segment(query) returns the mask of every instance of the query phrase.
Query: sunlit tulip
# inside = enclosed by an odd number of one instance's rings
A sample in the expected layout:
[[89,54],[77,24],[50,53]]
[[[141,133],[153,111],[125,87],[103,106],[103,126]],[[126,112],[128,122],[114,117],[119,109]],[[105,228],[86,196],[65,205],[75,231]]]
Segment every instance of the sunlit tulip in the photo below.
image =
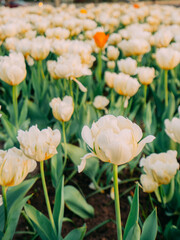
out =
[[94,99],[93,104],[95,108],[101,110],[105,110],[107,112],[106,106],[109,104],[109,99],[108,99],[104,96],[96,96]]
[[20,184],[25,178],[28,174],[34,170],[37,164],[36,161],[33,160],[29,158],[20,150],[14,147],[6,151],[0,150],[0,185],[7,187],[14,186]]
[[58,129],[53,130],[50,128],[44,129],[40,131],[37,126],[34,126],[30,127],[29,131],[25,131],[21,130],[18,131],[18,136],[17,138],[20,144],[21,149],[25,154],[27,156],[39,162],[49,159],[57,153],[56,149],[60,142],[61,138],[61,134]]
[[135,95],[138,90],[140,86],[140,85],[136,78],[133,78],[126,74],[122,73],[118,74],[117,74],[115,79],[114,80],[114,88],[117,93],[121,95],[126,96],[133,97],[131,96]]
[[19,84],[25,79],[26,75],[26,68],[24,56],[23,57],[22,53],[17,53],[13,52],[8,56],[1,56],[0,59],[0,79],[10,85],[17,85]]
[[115,45],[117,45],[122,39],[121,35],[118,33],[113,33],[109,36],[108,40],[108,44]]
[[136,74],[137,64],[136,60],[133,59],[129,57],[125,59],[121,59],[121,60],[117,62],[119,70],[124,73],[127,74],[131,75],[135,75]]
[[74,111],[74,105],[73,100],[71,96],[65,96],[62,101],[60,98],[53,98],[49,104],[52,109],[53,113],[53,116],[58,120],[64,122],[69,121]]
[[108,87],[113,88],[114,88],[114,80],[117,74],[113,72],[106,71],[105,74],[105,81]]
[[147,85],[151,84],[155,76],[155,70],[154,68],[146,67],[139,67],[137,70],[139,81],[142,83],[140,84]]
[[107,35],[103,32],[96,32],[96,33],[93,37],[95,42],[98,47],[102,49],[105,45],[108,39],[109,35],[107,33]]
[[108,61],[107,63],[107,67],[110,69],[114,70],[115,66],[116,66],[115,61]]
[[160,48],[162,49],[158,49],[156,53],[156,61],[160,68],[167,70],[173,69],[174,68],[179,64],[180,60],[180,53],[177,51],[173,49],[169,48]]
[[36,61],[45,59],[48,55],[50,51],[50,44],[49,40],[42,36],[39,36],[37,37],[32,40],[31,49],[30,55],[36,60]]
[[94,157],[100,158],[99,159],[104,162],[108,162],[112,163],[116,165],[121,165],[126,163],[130,161],[141,152],[146,143],[152,142],[155,137],[151,135],[148,136],[141,141],[142,135],[142,130],[137,124],[133,123],[128,119],[121,116],[116,117],[112,115],[106,115],[101,117],[97,122],[93,123],[91,129],[87,126],[84,126],[82,130],[82,138],[88,145],[91,149],[92,152],[87,154],[82,158],[82,162],[78,167],[78,171],[81,172],[85,167],[87,158]]
[[145,174],[142,175],[140,180],[143,187],[143,191],[146,192],[152,192],[159,186],[163,184],[168,184],[174,176],[179,168],[179,164],[176,159],[177,155],[177,151],[172,151],[170,150],[166,152],[168,153],[162,153],[158,154],[154,153],[145,158],[140,159],[140,166],[143,167]]
[[114,61],[118,58],[119,54],[119,50],[113,46],[108,46],[107,51],[107,56],[109,60]]
[[163,30],[161,30],[155,33],[152,38],[153,38],[153,45],[154,45],[159,48],[163,47],[167,47],[169,45],[173,38],[173,35],[171,31],[167,29]]
[[[167,119],[166,119],[164,123],[165,123],[165,131],[168,136],[175,142],[176,142],[180,143],[180,118],[174,117],[171,121]],[[180,106],[179,108],[179,113],[180,111]]]

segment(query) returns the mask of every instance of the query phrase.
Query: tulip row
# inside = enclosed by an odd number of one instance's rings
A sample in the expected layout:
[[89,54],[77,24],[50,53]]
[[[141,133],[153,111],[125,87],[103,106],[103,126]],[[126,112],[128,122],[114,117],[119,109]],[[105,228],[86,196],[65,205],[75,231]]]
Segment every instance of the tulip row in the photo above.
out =
[[[26,233],[45,240],[49,239],[81,240],[91,233],[86,231],[86,225],[71,231],[66,237],[62,237],[65,205],[74,213],[84,219],[94,216],[93,206],[89,205],[79,190],[69,183],[79,173],[83,171],[91,181],[90,187],[94,190],[94,194],[110,189],[110,194],[115,204],[117,235],[117,240],[138,239],[156,239],[157,234],[163,235],[166,239],[174,239],[179,237],[179,224],[171,221],[164,227],[158,225],[156,206],[163,209],[167,215],[179,215],[180,203],[179,199],[180,176],[178,159],[180,155],[180,120],[177,116],[180,103],[180,71],[180,28],[179,9],[175,7],[161,6],[148,6],[141,4],[101,4],[97,6],[88,3],[84,8],[63,4],[58,9],[48,5],[13,9],[1,7],[0,35],[1,43],[0,69],[1,89],[1,132],[0,137],[4,144],[4,150],[0,150],[0,184],[2,188],[2,204],[0,208],[0,240],[12,239],[22,210],[33,231]],[[119,181],[118,177],[126,166],[134,175],[136,168],[142,173],[137,184],[127,222],[122,224],[120,207],[119,188],[123,181]],[[37,166],[40,161],[40,172],[46,205],[49,218],[27,202],[32,196],[24,196],[37,180],[34,176],[28,180],[24,180]],[[143,223],[139,216],[139,185],[148,196],[153,210]],[[53,207],[49,199],[45,178],[44,160],[51,172],[50,176],[55,192]],[[105,174],[107,182],[101,180]],[[73,165],[69,174],[70,161]],[[19,19],[19,12],[23,13]]]

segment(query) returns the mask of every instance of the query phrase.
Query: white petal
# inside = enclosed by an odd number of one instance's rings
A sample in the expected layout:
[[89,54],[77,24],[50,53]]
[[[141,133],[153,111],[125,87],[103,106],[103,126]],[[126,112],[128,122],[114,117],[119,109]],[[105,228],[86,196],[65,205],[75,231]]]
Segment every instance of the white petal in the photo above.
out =
[[93,157],[98,157],[93,153],[89,153],[85,155],[81,158],[82,160],[80,164],[79,166],[78,164],[78,171],[79,173],[83,171],[85,167],[86,163],[86,159]]
[[150,143],[151,142],[156,138],[152,135],[150,135],[146,137],[138,143],[138,147],[137,151],[136,156],[141,152],[146,143]]
[[83,139],[93,150],[93,141],[91,131],[89,127],[88,126],[84,126],[81,133]]
[[79,87],[79,89],[83,92],[87,92],[87,88],[83,86],[83,84],[75,78],[70,78],[77,83]]

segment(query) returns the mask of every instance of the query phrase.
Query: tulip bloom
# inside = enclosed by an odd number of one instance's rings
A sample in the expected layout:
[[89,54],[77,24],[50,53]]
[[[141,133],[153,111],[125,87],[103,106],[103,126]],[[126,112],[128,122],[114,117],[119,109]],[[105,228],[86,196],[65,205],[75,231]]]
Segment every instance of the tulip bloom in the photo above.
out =
[[101,50],[105,45],[108,39],[109,35],[107,33],[107,35],[103,32],[96,32],[96,33],[93,37],[96,44]]
[[109,103],[109,99],[108,99],[104,96],[96,96],[94,100],[93,104],[95,108],[101,110],[105,110],[106,113],[107,111],[106,107]]
[[169,150],[167,153],[153,154],[147,157],[140,160],[140,166],[144,168],[145,174],[141,175],[141,176],[140,180],[143,187],[143,191],[149,193],[154,191],[158,188],[157,187],[163,184],[168,184],[174,176],[179,168],[179,164],[176,159],[177,155],[177,151],[173,151]]
[[50,128],[44,129],[40,131],[37,127],[37,124],[36,126],[32,126],[28,131],[19,130],[18,132],[18,136],[17,138],[20,144],[20,146],[25,155],[39,162],[46,160],[50,158],[57,153],[56,149],[59,144],[61,139],[61,135],[58,129],[53,130]]
[[97,122],[92,125],[91,130],[88,126],[84,126],[82,130],[82,138],[88,145],[91,149],[92,152],[87,154],[82,158],[82,162],[78,167],[78,171],[81,172],[85,167],[87,158],[94,157],[100,158],[99,159],[104,162],[108,162],[112,163],[116,165],[121,165],[126,163],[130,161],[139,154],[142,150],[146,143],[149,143],[153,141],[155,137],[151,135],[148,136],[141,141],[142,135],[142,131],[140,127],[136,124],[127,119],[122,116],[116,117],[112,115],[107,115],[100,118]]

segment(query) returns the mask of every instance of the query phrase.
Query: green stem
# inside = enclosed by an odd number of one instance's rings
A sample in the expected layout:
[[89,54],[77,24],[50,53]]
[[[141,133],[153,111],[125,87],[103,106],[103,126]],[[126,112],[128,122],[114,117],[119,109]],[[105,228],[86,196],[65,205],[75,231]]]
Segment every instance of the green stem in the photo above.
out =
[[44,161],[41,161],[40,164],[40,169],[42,182],[44,193],[45,198],[48,212],[50,221],[51,221],[52,226],[55,232],[56,232],[56,229],[53,217],[51,208],[49,199],[48,195],[47,188],[45,180],[44,167]]
[[43,69],[42,60],[39,60],[40,69],[42,78],[45,79],[44,70]]
[[111,106],[114,106],[115,98],[115,93],[113,87],[111,90],[111,96],[110,94],[111,100]]
[[118,174],[117,165],[113,164],[113,171],[114,185],[115,201],[115,206],[116,218],[117,234],[117,238],[118,240],[122,240],[122,236],[121,221],[120,204],[119,197],[118,180]]
[[70,94],[73,99],[74,102],[74,100],[73,88],[72,84],[73,84],[72,80],[68,80],[70,81]]
[[154,210],[155,207],[154,206],[152,198],[151,193],[149,193],[149,197],[152,208]]
[[7,188],[4,186],[2,186],[2,193],[4,208],[4,213],[5,219],[4,224],[4,228],[3,232],[5,233],[7,225],[7,198],[6,194]]
[[164,209],[165,207],[164,194],[164,192],[161,184],[159,187],[159,189],[161,200],[163,207]]
[[73,170],[73,172],[69,175],[65,181],[64,185],[66,185],[73,177],[77,172],[77,170]]
[[102,50],[100,50],[98,54],[98,67],[97,65],[98,71],[98,82],[101,82],[102,72],[102,57],[101,59],[102,55]]
[[168,70],[165,70],[164,73],[164,81],[165,95],[165,107],[169,106],[168,105]]
[[64,171],[67,161],[67,148],[66,139],[65,126],[65,122],[62,122],[63,133],[64,147],[64,156],[63,171]]
[[17,86],[15,85],[13,85],[12,90],[13,100],[12,98],[13,102],[14,113],[15,119],[15,123],[17,130],[19,128],[18,123],[18,110],[17,95]]
[[144,105],[146,108],[146,104],[147,92],[147,85],[144,85]]

